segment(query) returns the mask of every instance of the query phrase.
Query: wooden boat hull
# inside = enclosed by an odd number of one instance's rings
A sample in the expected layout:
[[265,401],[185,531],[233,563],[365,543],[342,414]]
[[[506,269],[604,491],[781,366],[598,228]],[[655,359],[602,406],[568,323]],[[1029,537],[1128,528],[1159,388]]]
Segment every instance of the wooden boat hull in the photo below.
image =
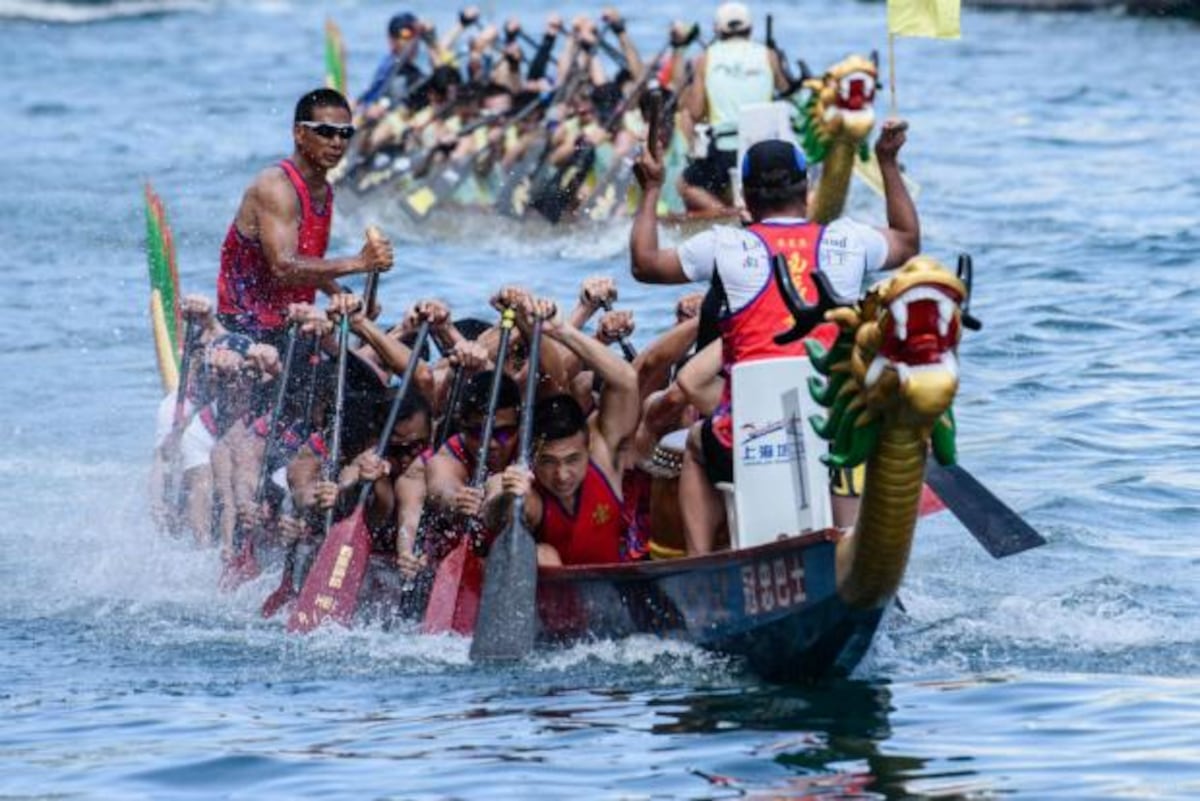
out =
[[[851,609],[838,597],[835,585],[835,531],[792,538],[744,550],[674,560],[539,570],[537,603],[541,644],[560,645],[591,639],[618,639],[642,633],[687,642],[711,651],[743,658],[752,671],[773,682],[796,683],[850,673],[869,648],[883,609]],[[385,556],[375,556],[363,591],[368,614],[419,615],[409,585],[395,575],[394,562]]]

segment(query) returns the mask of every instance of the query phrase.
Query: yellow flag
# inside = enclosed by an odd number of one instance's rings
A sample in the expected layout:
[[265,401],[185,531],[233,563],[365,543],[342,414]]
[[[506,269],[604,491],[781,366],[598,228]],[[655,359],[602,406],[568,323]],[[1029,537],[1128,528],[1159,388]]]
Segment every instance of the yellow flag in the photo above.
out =
[[960,0],[887,0],[888,20],[888,30],[890,35],[935,38],[960,38]]

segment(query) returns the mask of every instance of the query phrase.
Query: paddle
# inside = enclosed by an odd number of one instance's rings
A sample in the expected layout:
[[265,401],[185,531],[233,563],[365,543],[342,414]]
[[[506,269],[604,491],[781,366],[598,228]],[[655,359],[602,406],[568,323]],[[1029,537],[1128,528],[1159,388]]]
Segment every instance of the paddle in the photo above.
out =
[[[507,177],[496,195],[495,208],[501,215],[515,219],[522,219],[529,208],[533,187],[545,167],[552,148],[552,130],[548,125],[543,128],[540,141],[529,145],[523,155],[508,172]],[[562,81],[557,87],[547,106],[551,114],[556,104],[573,92],[575,88],[586,76],[573,60]]]
[[777,43],[773,35],[773,15],[768,14],[766,20],[765,46],[776,53],[783,76],[788,85],[787,89],[775,93],[775,99],[785,99],[790,97],[798,91],[809,76],[807,66],[800,59],[801,75],[797,77],[793,75],[787,56],[783,50]]
[[[959,465],[943,466],[931,458],[926,465],[926,481],[943,503],[993,557],[1001,558],[1044,544],[1045,540],[1025,521]],[[796,321],[793,330],[776,337],[776,342],[782,344],[799,338],[824,318],[825,311],[838,306],[851,305],[851,300],[837,296],[823,271],[814,274],[818,297],[817,305],[809,305],[802,300],[792,280],[785,260],[778,256],[773,261],[773,274],[785,303]],[[968,290],[962,302],[962,325],[976,331],[982,324],[968,312],[974,265],[969,254],[961,254],[958,263],[959,276]]]
[[[634,177],[632,168],[639,152],[635,149],[623,157],[615,160],[606,173],[598,182],[582,212],[584,217],[594,222],[600,222],[611,218],[619,208],[624,208],[627,201],[628,193]],[[658,141],[660,123],[664,112],[661,89],[656,88],[649,91],[647,148]],[[657,156],[657,144],[654,144],[655,149],[653,153]]]
[[[266,598],[261,608],[261,613],[264,618],[270,618],[295,595],[297,583],[297,555],[300,545],[298,540],[289,544],[285,554],[284,563],[279,587]],[[319,335],[314,333],[311,352],[309,356],[310,367],[309,382],[305,402],[303,421],[303,439],[307,439],[312,429],[312,414],[317,386],[317,375],[320,365]]]
[[[524,521],[524,495],[514,500],[510,525],[493,543],[486,563],[484,583],[470,656],[473,661],[510,661],[522,658],[532,649],[537,632],[536,599],[537,564],[535,542]],[[520,422],[519,463],[524,469],[529,467],[531,459],[533,409],[536,398],[542,321],[539,317],[534,323],[531,338],[525,392]]]
[[[327,481],[336,481],[340,461],[342,433],[345,400],[346,368],[348,359],[349,315],[344,313],[339,325],[337,371],[334,415],[332,423],[332,444],[328,456],[323,465],[323,479]],[[297,583],[302,583],[307,575],[309,560],[306,553],[300,553],[301,545],[298,540],[287,555],[291,558],[285,560],[283,581],[287,583],[289,595],[284,598],[285,603]],[[326,535],[332,526],[334,510],[332,506],[326,513],[325,522]],[[294,609],[287,625],[291,631],[295,614]],[[264,616],[270,617],[266,613],[266,604],[264,604]]]
[[[266,492],[267,483],[278,437],[278,426],[284,403],[298,336],[298,324],[294,322],[288,328],[287,343],[281,375],[277,378],[278,384],[266,433],[263,454],[257,478],[253,500],[256,509],[261,509]],[[225,591],[231,591],[243,582],[258,576],[261,571],[255,555],[252,532],[247,532],[240,518],[235,525],[233,542],[234,556],[224,567],[219,582],[219,587]]]
[[[475,622],[475,608],[479,600],[471,594],[477,591],[477,576],[479,561],[471,551],[471,536],[464,534],[457,545],[438,565],[422,622],[422,633],[444,633],[450,631],[469,633]],[[470,486],[477,488],[483,487],[487,477],[487,460],[501,388],[503,370],[515,317],[513,310],[507,308],[503,313],[494,371],[475,469]]]
[[1012,509],[1005,504],[959,464],[943,466],[934,459],[929,459],[926,467],[925,480],[952,513],[993,557],[999,559],[1046,544],[1046,540]]
[[[570,206],[594,163],[596,146],[589,142],[577,147],[569,161],[559,170],[548,184],[540,187],[531,204],[544,217],[552,223],[558,223]],[[637,83],[610,114],[602,127],[611,135],[620,124],[626,111],[635,98],[643,91],[653,77],[653,70],[648,67]],[[649,63],[657,64],[672,46],[669,40]]]
[[[637,357],[637,351],[624,335],[618,337],[618,343],[627,362],[633,362]],[[601,303],[602,308],[607,312],[613,311],[612,303],[606,298]]]
[[[484,147],[470,154],[448,161],[423,184],[406,193],[401,199],[401,207],[416,223],[425,220],[437,205],[445,202],[492,152],[497,145],[503,142],[503,136],[495,142],[490,142]],[[496,118],[486,117],[469,125],[458,134],[459,138],[472,133],[479,128],[503,121],[508,126],[516,125],[540,107],[542,102],[540,98],[531,101],[513,113]]]
[[179,381],[177,385],[171,437],[174,444],[164,486],[165,499],[169,505],[169,517],[171,529],[178,533],[186,500],[184,492],[182,435],[187,421],[186,405],[193,354],[199,333],[193,317],[186,318],[183,350],[180,363]]
[[450,436],[453,426],[453,419],[460,401],[466,378],[463,365],[459,364],[455,368],[446,408],[439,423],[433,446],[434,453],[440,448]]
[[[288,631],[306,633],[328,619],[347,626],[357,608],[359,594],[365,575],[371,548],[371,539],[365,512],[373,487],[373,482],[366,482],[361,488],[355,508],[350,515],[331,526],[332,508],[327,514],[327,533],[312,567],[307,576],[288,623]],[[383,457],[403,403],[412,384],[421,352],[429,336],[430,324],[426,319],[421,325],[400,385],[374,451],[377,458]]]

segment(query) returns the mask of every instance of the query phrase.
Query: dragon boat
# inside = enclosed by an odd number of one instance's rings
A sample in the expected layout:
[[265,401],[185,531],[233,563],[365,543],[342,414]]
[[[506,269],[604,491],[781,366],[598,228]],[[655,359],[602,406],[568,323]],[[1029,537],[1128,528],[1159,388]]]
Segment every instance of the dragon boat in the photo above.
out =
[[[586,198],[575,213],[547,220],[533,210],[527,199],[513,206],[499,201],[505,182],[511,178],[494,172],[474,177],[468,163],[445,165],[419,181],[410,174],[410,168],[423,160],[419,155],[401,154],[344,167],[336,172],[337,202],[344,213],[387,220],[391,230],[414,238],[454,234],[462,230],[464,218],[478,217],[491,229],[498,225],[526,235],[533,228],[605,226],[629,219],[636,207],[637,187],[631,176],[632,158],[616,155],[608,144],[598,147],[597,167],[582,184]],[[823,74],[803,80],[799,94],[777,103],[793,121],[777,134],[791,138],[795,132],[817,177],[810,198],[810,218],[827,223],[843,212],[854,175],[874,191],[882,195],[882,180],[867,143],[875,122],[873,106],[879,78],[876,59],[854,54],[830,66]],[[686,146],[676,124],[671,144],[664,156],[667,168],[666,197],[658,212],[661,225],[678,235],[687,235],[717,222],[737,222],[726,214],[684,211],[672,185],[686,163],[682,154]],[[518,161],[517,171],[533,166]],[[916,185],[908,181],[910,191],[917,191]],[[446,182],[446,174],[453,175],[453,183]]]
[[[803,388],[827,414],[809,419],[812,429],[829,443],[826,460],[835,467],[865,466],[865,481],[857,523],[851,533],[827,527],[786,532],[753,545],[703,556],[620,564],[543,568],[537,572],[536,609],[539,642],[550,645],[644,633],[684,641],[715,652],[743,658],[752,670],[771,681],[804,682],[848,673],[860,662],[904,576],[919,515],[938,508],[925,487],[926,480],[994,557],[1008,556],[1045,541],[976,482],[965,502],[952,500],[965,473],[954,465],[954,426],[950,408],[958,383],[956,351],[963,327],[977,327],[965,307],[970,285],[969,266],[956,277],[928,257],[917,257],[856,300],[835,298],[819,275],[817,303],[809,305],[797,292],[781,259],[773,271],[795,320],[795,335],[825,318],[838,324],[840,335],[828,352],[810,344],[808,356],[817,375]],[[178,375],[177,273],[162,203],[147,187],[147,228],[152,294],[151,319],[164,387],[172,390]],[[445,559],[460,559],[458,584],[434,589],[423,606],[425,631],[472,634],[480,602],[485,562],[463,546]],[[413,585],[401,576],[392,556],[373,554],[359,598],[359,616],[390,619],[415,614]]]
[[[538,639],[544,646],[645,634],[684,641],[714,652],[742,658],[753,671],[768,680],[797,683],[850,673],[868,650],[886,607],[894,598],[906,568],[919,515],[942,507],[923,488],[928,453],[946,464],[954,460],[954,431],[950,408],[958,383],[956,349],[962,326],[963,282],[932,260],[920,256],[850,306],[839,306],[830,313],[842,332],[828,353],[809,345],[812,364],[823,379],[813,380],[807,390],[829,414],[811,424],[830,444],[829,463],[843,468],[866,464],[866,480],[858,521],[851,533],[832,528],[786,536],[758,545],[700,556],[637,563],[540,568],[537,577]],[[450,572],[461,576],[458,586],[432,589],[425,615],[424,631],[472,634],[481,596],[484,562],[463,545],[446,558],[464,560]],[[412,610],[411,585],[401,578],[391,557],[374,554],[369,564],[359,613],[386,618]],[[796,319],[812,321],[814,312],[788,287]]]

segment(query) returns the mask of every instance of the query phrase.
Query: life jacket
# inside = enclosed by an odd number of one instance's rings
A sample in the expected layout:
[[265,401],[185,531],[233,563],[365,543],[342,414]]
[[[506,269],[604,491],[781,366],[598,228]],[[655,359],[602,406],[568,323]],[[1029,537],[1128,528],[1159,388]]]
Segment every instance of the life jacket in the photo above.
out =
[[[270,272],[260,240],[247,238],[237,229],[236,218],[229,228],[221,250],[221,261],[218,279],[218,313],[233,317],[242,329],[252,332],[268,331],[280,328],[285,324],[288,305],[294,303],[313,303],[316,293],[316,286],[285,286]],[[324,209],[320,213],[315,209],[308,187],[294,164],[289,159],[280,162],[301,203],[297,255],[323,259],[327,248],[332,220],[333,190],[328,184]]]
[[[813,328],[803,339],[783,345],[775,343],[775,336],[792,328],[793,318],[772,275],[768,273],[758,294],[745,306],[718,319],[723,346],[723,358],[726,368],[738,363],[763,359],[806,355],[804,340],[815,339],[828,348],[837,337],[838,327],[832,323],[822,323]],[[817,300],[817,290],[813,276],[818,264],[818,249],[825,227],[811,222],[781,224],[758,222],[746,228],[761,240],[771,261],[779,253],[786,258],[793,282],[805,302],[815,304]]]
[[736,132],[740,109],[746,104],[770,102],[773,98],[774,80],[766,46],[741,37],[715,41],[706,51],[704,76],[707,106],[707,120],[716,135],[716,148],[723,150],[737,150],[737,137],[722,135]]
[[560,500],[535,482],[534,487],[543,501],[543,516],[535,534],[538,540],[555,547],[564,565],[615,563],[621,560],[621,544],[627,527],[622,500],[617,496],[602,471],[590,460],[587,471],[577,494],[576,509],[573,515],[567,511]]

